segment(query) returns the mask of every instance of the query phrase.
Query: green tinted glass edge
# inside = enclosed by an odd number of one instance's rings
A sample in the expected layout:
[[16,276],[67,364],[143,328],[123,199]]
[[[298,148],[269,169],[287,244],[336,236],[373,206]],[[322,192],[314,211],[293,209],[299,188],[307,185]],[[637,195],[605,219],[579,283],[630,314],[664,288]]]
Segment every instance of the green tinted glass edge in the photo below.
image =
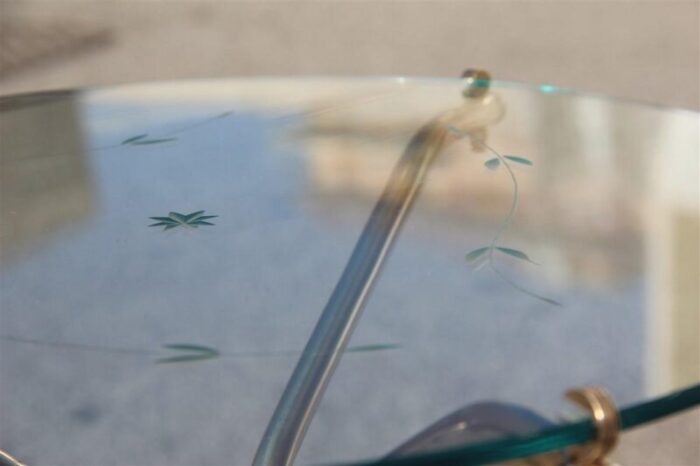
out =
[[[418,455],[348,464],[354,466],[474,466],[533,456],[562,449],[591,441],[595,434],[594,426],[590,419],[555,427],[527,437],[514,437],[463,447]],[[693,407],[700,406],[700,384],[675,392],[668,395],[622,409],[620,413],[622,430],[634,428]]]

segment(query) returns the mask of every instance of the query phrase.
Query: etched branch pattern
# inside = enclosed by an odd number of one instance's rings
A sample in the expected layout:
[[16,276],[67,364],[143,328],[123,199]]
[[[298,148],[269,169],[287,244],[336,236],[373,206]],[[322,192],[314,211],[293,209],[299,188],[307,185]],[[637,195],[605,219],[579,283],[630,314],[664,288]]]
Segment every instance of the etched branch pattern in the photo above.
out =
[[505,255],[536,265],[540,265],[530,258],[525,252],[511,247],[501,246],[500,241],[504,233],[511,225],[519,204],[519,184],[511,163],[517,164],[529,167],[535,165],[529,159],[519,156],[501,154],[483,140],[470,133],[466,132],[454,127],[449,127],[450,131],[460,136],[468,137],[488,150],[493,157],[487,160],[484,165],[488,170],[497,171],[503,165],[512,183],[513,192],[509,210],[497,229],[488,245],[473,250],[466,254],[465,260],[475,266],[476,271],[486,266],[502,280],[518,291],[531,297],[555,306],[562,306],[560,302],[530,290],[519,284],[510,278],[497,267],[495,259],[497,254]]

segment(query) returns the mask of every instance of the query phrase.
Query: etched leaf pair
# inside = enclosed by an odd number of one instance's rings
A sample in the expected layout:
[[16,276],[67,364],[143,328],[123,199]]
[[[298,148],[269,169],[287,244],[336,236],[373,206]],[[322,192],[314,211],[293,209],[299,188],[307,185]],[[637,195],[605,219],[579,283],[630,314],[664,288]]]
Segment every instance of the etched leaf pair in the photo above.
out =
[[[510,155],[504,155],[503,158],[507,159],[516,163],[524,165],[532,166],[534,164],[529,160],[522,157]],[[501,160],[497,157],[488,160],[483,164],[490,170],[496,170],[501,164]]]
[[163,347],[173,350],[178,351],[182,354],[158,359],[156,363],[166,363],[189,362],[200,361],[218,357],[221,354],[215,349],[205,346],[190,344],[168,344]]
[[489,250],[496,250],[508,255],[531,263],[537,265],[541,265],[531,259],[527,254],[519,250],[511,248],[495,246],[490,246],[488,247],[483,247],[472,251],[465,256],[465,259],[469,262],[474,262],[486,254]]
[[121,145],[146,145],[159,144],[174,141],[178,139],[173,137],[158,138],[154,138],[148,139],[149,134],[144,133],[126,139],[122,141]]
[[[175,355],[157,359],[155,363],[171,363],[194,362],[207,360],[219,357],[233,357],[237,356],[248,357],[260,357],[283,356],[297,355],[301,353],[296,351],[290,352],[276,352],[254,353],[223,354],[217,350],[211,347],[196,344],[184,343],[177,343],[163,345],[164,348],[180,353]],[[396,344],[387,343],[385,344],[368,344],[348,347],[345,351],[347,353],[362,353],[393,350],[401,348],[401,346]]]

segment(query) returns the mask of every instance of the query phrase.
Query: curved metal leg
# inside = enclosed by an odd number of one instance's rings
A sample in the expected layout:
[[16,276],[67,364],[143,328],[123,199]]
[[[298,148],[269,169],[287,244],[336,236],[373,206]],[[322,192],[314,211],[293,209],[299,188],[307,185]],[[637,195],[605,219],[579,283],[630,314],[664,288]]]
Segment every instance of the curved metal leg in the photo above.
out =
[[[374,208],[343,272],[297,364],[260,443],[254,461],[253,466],[291,466],[297,453],[318,404],[348,342],[368,296],[402,223],[408,212],[431,163],[449,138],[448,127],[459,122],[464,116],[464,112],[459,109],[447,113],[422,127],[413,137],[390,177],[383,193]],[[471,82],[481,88],[485,87],[483,75]],[[482,98],[484,92],[479,92],[477,96],[467,98]]]

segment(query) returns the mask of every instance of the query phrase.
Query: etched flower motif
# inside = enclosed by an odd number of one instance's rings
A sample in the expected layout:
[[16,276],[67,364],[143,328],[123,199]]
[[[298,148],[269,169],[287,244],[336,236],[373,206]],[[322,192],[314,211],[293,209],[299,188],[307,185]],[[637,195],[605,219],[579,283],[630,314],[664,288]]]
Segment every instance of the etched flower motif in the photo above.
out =
[[164,231],[180,226],[192,228],[197,228],[200,226],[213,226],[214,224],[207,221],[207,220],[218,217],[217,215],[204,215],[205,211],[203,210],[184,215],[177,212],[170,212],[167,217],[149,217],[150,219],[158,221],[148,226],[153,227],[164,226]]

